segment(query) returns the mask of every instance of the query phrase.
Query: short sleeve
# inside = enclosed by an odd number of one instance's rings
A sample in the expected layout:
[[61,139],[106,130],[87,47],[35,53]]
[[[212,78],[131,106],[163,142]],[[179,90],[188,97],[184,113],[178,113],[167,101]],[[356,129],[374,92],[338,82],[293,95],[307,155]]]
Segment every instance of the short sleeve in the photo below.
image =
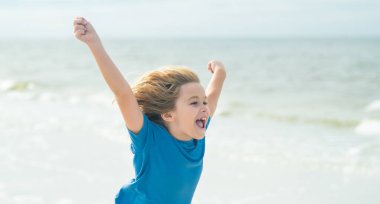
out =
[[142,150],[147,142],[148,138],[151,137],[152,131],[151,132],[152,126],[153,124],[145,114],[143,114],[143,125],[141,129],[138,134],[136,134],[129,129],[127,128],[132,142],[131,146],[132,152],[139,151],[137,150]]
[[211,117],[209,117],[206,123],[206,131],[208,128],[209,124],[211,120]]

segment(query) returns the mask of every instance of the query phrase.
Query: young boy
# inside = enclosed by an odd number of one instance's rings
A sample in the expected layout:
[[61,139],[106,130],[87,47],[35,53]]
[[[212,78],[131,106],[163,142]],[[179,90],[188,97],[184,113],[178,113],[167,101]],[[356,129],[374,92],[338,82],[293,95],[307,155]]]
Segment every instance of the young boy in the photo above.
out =
[[76,38],[87,44],[93,55],[105,80],[115,96],[132,141],[131,147],[134,157],[135,178],[129,183],[122,187],[115,200],[115,204],[145,204],[149,203],[160,204],[190,204],[202,171],[205,146],[205,133],[211,118],[215,112],[224,81],[226,77],[226,72],[222,63],[218,61],[209,61],[208,70],[213,74],[206,91],[200,84],[199,79],[195,73],[185,67],[174,67],[150,72],[144,75],[135,86],[131,87],[110,58],[103,47],[100,39],[91,24],[85,19],[77,16],[74,20],[74,31]]

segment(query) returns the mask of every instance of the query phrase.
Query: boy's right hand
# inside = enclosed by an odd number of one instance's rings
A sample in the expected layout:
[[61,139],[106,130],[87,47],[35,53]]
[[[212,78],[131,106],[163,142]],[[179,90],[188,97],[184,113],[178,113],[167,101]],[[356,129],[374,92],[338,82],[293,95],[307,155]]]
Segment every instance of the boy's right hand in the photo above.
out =
[[98,36],[94,28],[93,27],[85,18],[81,17],[76,17],[74,20],[73,24],[75,37],[85,43],[89,45],[90,44],[96,43],[100,41]]

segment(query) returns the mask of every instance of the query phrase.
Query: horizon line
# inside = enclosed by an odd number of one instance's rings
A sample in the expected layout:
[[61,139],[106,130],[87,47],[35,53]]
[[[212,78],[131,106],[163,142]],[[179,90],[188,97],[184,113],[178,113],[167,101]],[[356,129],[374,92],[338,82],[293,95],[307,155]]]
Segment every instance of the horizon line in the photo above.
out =
[[[100,38],[103,40],[111,40],[134,39],[376,39],[380,38],[380,34],[378,35],[257,35],[235,36],[214,36],[210,35],[198,36],[104,36]],[[49,39],[53,40],[57,39],[58,40],[64,40],[75,39],[75,35],[71,36],[0,36],[0,41],[9,40],[20,40],[24,39],[26,40],[33,39],[40,40],[45,39],[49,40]]]

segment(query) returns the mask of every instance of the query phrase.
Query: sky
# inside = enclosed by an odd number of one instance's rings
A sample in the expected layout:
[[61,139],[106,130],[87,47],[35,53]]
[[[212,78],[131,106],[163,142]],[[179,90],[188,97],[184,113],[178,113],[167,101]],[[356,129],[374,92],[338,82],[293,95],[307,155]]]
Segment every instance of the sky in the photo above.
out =
[[83,16],[91,22],[101,36],[122,38],[127,37],[358,37],[367,36],[376,37],[380,36],[380,1],[376,0],[190,0],[110,0],[106,1],[98,0],[0,0],[0,38],[48,38],[72,37],[72,22],[75,16]]

